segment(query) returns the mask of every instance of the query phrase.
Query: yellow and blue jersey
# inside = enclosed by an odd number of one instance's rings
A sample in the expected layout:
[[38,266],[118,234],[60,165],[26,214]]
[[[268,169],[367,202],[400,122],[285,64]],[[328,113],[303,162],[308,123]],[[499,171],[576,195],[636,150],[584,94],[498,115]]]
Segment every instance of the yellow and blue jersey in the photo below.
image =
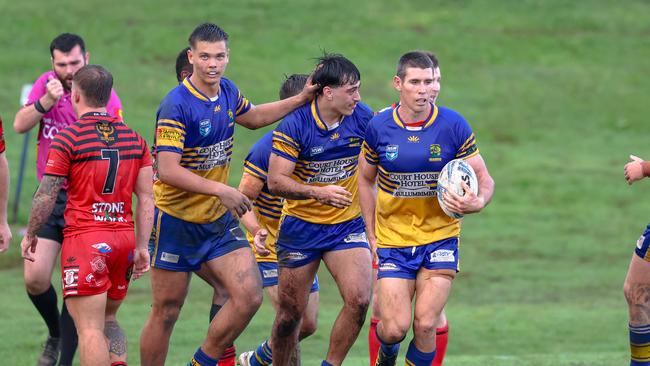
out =
[[470,157],[479,153],[475,137],[469,125],[461,115],[450,109],[432,105],[431,112],[422,126],[417,128],[407,127],[401,119],[396,108],[387,109],[375,116],[369,123],[363,147],[364,156],[368,163],[377,167],[377,203],[375,215],[375,230],[378,246],[383,248],[419,246],[460,235],[460,221],[447,216],[440,207],[436,197],[437,178],[442,168],[450,160]]
[[247,238],[258,262],[277,262],[276,241],[283,204],[283,198],[272,194],[266,185],[269,160],[272,148],[273,131],[270,131],[254,144],[244,162],[244,171],[249,174],[262,180],[264,184],[257,198],[253,201],[254,213],[261,227],[268,231],[268,236],[266,240],[266,247],[271,253],[266,256],[260,256],[255,249],[251,233],[247,233]]
[[352,115],[344,117],[338,125],[328,128],[319,115],[317,101],[315,100],[300,107],[284,118],[273,134],[273,153],[296,163],[292,178],[302,184],[319,186],[338,185],[352,193],[353,201],[349,207],[341,209],[322,204],[313,199],[299,200],[286,199],[282,213],[311,223],[320,224],[337,224],[356,218],[360,213],[357,191],[357,176],[358,158],[367,125],[374,112],[366,105],[358,103]]
[[[155,140],[155,152],[167,151],[181,154],[180,165],[200,177],[227,184],[233,144],[235,117],[246,113],[251,107],[250,103],[230,80],[221,77],[219,95],[212,100],[202,93],[187,78],[176,87],[163,99],[157,112]],[[188,222],[199,223],[213,222],[223,215],[227,210],[217,197],[191,193],[156,180],[154,184],[155,205],[165,213]]]

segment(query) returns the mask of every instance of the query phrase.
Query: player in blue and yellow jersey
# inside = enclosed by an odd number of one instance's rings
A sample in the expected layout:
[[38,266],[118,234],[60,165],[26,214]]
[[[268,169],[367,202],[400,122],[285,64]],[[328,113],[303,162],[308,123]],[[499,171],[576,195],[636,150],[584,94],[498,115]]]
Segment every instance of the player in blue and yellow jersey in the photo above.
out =
[[359,197],[371,244],[376,250],[379,262],[378,281],[378,296],[380,319],[377,325],[377,335],[382,343],[376,365],[395,365],[400,342],[404,339],[411,323],[411,299],[416,295],[413,329],[414,338],[410,344],[406,356],[406,365],[429,366],[435,356],[435,326],[447,299],[452,281],[458,269],[458,246],[460,231],[460,222],[445,215],[437,202],[436,193],[437,177],[441,169],[448,161],[458,158],[465,159],[475,169],[479,183],[479,195],[472,194],[467,187],[465,196],[444,196],[445,202],[452,211],[465,214],[479,211],[491,200],[494,184],[479,153],[474,135],[469,125],[461,115],[449,109],[437,106],[429,101],[434,78],[432,60],[423,52],[409,52],[401,57],[393,82],[400,95],[400,103],[393,109],[388,109],[376,115],[369,124],[363,146],[363,157],[359,165]]
[[[635,250],[632,256],[624,284],[624,294],[628,304],[630,355],[630,366],[650,366],[650,298],[648,294],[650,286],[650,223],[637,241]],[[631,154],[630,160],[624,167],[626,181],[630,185],[637,181],[650,176],[650,161],[646,161]]]
[[357,196],[357,174],[358,156],[367,124],[373,112],[359,101],[360,73],[354,64],[341,55],[324,55],[313,73],[313,82],[320,86],[315,101],[300,107],[286,117],[275,130],[269,170],[268,183],[271,192],[285,198],[277,243],[279,267],[279,304],[272,335],[273,365],[287,365],[297,343],[300,319],[306,307],[310,288],[322,258],[333,277],[342,295],[344,305],[333,327],[327,356],[322,365],[340,365],[357,337],[365,319],[371,291],[371,258]]
[[314,87],[310,84],[297,96],[281,101],[254,106],[241,94],[233,82],[222,77],[229,60],[228,35],[216,25],[207,23],[198,26],[190,36],[188,57],[193,66],[193,73],[165,97],[157,111],[156,134],[156,147],[157,179],[154,184],[155,211],[151,283],[153,296],[152,310],[141,334],[141,365],[155,365],[164,364],[171,332],[187,293],[191,273],[205,264],[231,296],[210,324],[206,338],[191,360],[192,365],[213,365],[245,327],[262,302],[261,283],[255,260],[236,218],[251,209],[251,202],[237,190],[226,185],[229,171],[235,123],[254,129],[270,124],[313,98]]
[[[238,189],[253,202],[253,209],[242,216],[241,221],[248,230],[247,238],[255,254],[263,284],[274,308],[278,309],[278,266],[276,246],[276,240],[284,199],[269,192],[267,184],[268,166],[272,148],[273,131],[270,131],[254,144],[244,162],[244,172]],[[316,276],[312,285],[307,306],[302,318],[299,335],[300,341],[316,332],[318,311],[319,293],[318,276]],[[242,353],[239,357],[239,364],[243,366],[256,366],[271,365],[273,359],[270,340],[266,340],[258,346],[256,350]],[[284,99],[300,92],[308,79],[308,75],[302,74],[295,74],[290,76],[285,80],[280,89],[280,99]],[[260,230],[264,230],[267,235],[266,241],[258,244],[261,248],[256,248],[254,236]],[[298,347],[296,347],[295,360],[299,357]]]

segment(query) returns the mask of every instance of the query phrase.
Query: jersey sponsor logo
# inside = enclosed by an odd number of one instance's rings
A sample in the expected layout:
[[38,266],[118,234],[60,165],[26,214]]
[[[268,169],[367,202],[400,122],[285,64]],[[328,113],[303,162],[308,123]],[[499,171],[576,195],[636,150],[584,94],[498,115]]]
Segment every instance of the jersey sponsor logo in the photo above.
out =
[[199,131],[202,137],[203,136],[207,136],[211,130],[212,125],[212,121],[209,119],[204,119],[206,120],[201,120],[199,123]]
[[277,278],[278,276],[278,270],[276,269],[271,269],[267,270],[263,270],[262,273],[264,278]]
[[127,222],[127,220],[122,216],[125,212],[124,211],[125,202],[96,202],[93,203],[91,212],[94,216],[94,221],[103,222]]
[[396,264],[392,263],[388,262],[390,263],[383,263],[379,265],[379,270],[382,271],[399,271],[400,269]]
[[385,155],[388,160],[391,161],[395,160],[398,156],[398,152],[399,146],[397,145],[387,145]]
[[333,133],[330,137],[330,140],[333,141],[334,141],[340,138],[340,134],[337,132]]
[[178,263],[180,258],[179,255],[166,252],[162,252],[160,259],[162,261],[172,263]]
[[349,143],[348,147],[357,147],[361,146],[361,139],[357,137],[350,137],[349,139]]
[[90,273],[85,278],[86,283],[90,284],[94,284],[95,280],[94,274]]
[[99,139],[104,142],[108,145],[112,144],[115,140],[115,136],[116,132],[114,126],[107,122],[98,122],[95,126],[98,133]]
[[160,144],[164,144],[164,142],[170,143],[180,143],[182,138],[182,134],[179,130],[168,127],[158,127],[156,131],[157,133],[156,140]]
[[638,249],[642,249],[644,241],[645,241],[645,236],[643,235],[642,234],[638,240],[637,239],[637,243],[636,245]]
[[66,260],[67,263],[74,263],[76,261],[76,257],[72,256],[69,256]]
[[73,266],[71,267],[64,267],[63,276],[63,286],[64,290],[70,289],[77,288],[78,284],[78,280],[79,266]]
[[228,109],[227,113],[229,120],[230,123],[234,123],[235,121],[234,115],[231,109]]
[[67,124],[58,122],[50,118],[42,118],[42,125],[41,134],[43,138],[51,140],[58,134],[58,132],[67,126]]
[[226,151],[232,146],[233,137],[209,146],[200,147],[197,154],[205,159],[202,163],[196,166],[192,166],[193,169],[198,170],[210,170],[216,167],[226,165],[230,161],[230,157]]
[[301,252],[293,251],[282,255],[282,259],[289,261],[296,261],[303,260],[307,258],[307,256]]
[[235,239],[241,241],[246,240],[246,236],[242,229],[238,227],[234,227],[229,230]]
[[455,262],[455,258],[454,251],[452,250],[441,249],[435,251],[430,254],[430,258],[429,261],[432,262]]
[[221,105],[217,105],[214,109],[214,113],[219,113],[221,110]]
[[347,243],[360,242],[367,243],[367,239],[365,231],[360,233],[352,233],[345,237],[344,242]]
[[98,243],[91,246],[99,251],[99,253],[105,254],[110,253],[112,252],[112,248],[106,243]]
[[389,179],[397,184],[397,188],[391,193],[395,197],[434,197],[436,194],[436,189],[434,185],[438,178],[438,172],[418,172],[416,173],[389,173]]
[[431,144],[429,147],[429,155],[430,153],[429,161],[432,162],[437,161],[441,161],[441,148],[439,144]]
[[420,139],[418,136],[412,135],[410,136],[409,136],[407,140],[408,140],[409,143],[419,143]]
[[308,184],[315,183],[330,184],[352,177],[355,173],[357,169],[352,169],[358,160],[358,156],[352,156],[352,157],[323,161],[312,161],[308,163],[307,168],[309,171],[316,172],[313,176],[309,178],[304,182]]
[[105,260],[105,257],[101,256],[98,256],[93,258],[90,262],[91,268],[95,273],[103,273],[105,272],[107,268]]
[[313,156],[320,154],[324,152],[324,147],[322,146],[315,146],[317,147],[312,147],[310,151],[310,155]]

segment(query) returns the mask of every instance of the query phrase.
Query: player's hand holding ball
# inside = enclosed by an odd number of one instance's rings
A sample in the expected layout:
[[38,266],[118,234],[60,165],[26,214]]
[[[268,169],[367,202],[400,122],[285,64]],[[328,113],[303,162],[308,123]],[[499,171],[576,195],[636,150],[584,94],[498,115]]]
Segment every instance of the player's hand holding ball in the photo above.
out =
[[438,199],[440,206],[447,215],[458,220],[466,214],[478,212],[485,206],[484,199],[478,195],[478,183],[476,175],[472,167],[468,163],[461,159],[455,159],[446,164],[441,171],[438,178]]

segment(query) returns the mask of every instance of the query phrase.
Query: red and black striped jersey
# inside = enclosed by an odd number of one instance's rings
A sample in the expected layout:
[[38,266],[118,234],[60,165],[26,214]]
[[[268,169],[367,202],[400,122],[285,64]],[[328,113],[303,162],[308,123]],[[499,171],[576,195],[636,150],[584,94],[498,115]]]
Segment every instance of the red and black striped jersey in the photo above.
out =
[[78,121],[64,129],[55,137],[49,150],[45,171],[46,175],[62,176],[68,178],[68,200],[64,215],[65,221],[64,236],[101,229],[106,230],[132,230],[134,226],[132,218],[132,196],[140,169],[153,164],[146,143],[142,137],[119,120],[104,113],[92,112],[83,115]]
[[2,124],[2,120],[0,117],[0,153],[3,153],[5,150],[5,143],[3,129]]

